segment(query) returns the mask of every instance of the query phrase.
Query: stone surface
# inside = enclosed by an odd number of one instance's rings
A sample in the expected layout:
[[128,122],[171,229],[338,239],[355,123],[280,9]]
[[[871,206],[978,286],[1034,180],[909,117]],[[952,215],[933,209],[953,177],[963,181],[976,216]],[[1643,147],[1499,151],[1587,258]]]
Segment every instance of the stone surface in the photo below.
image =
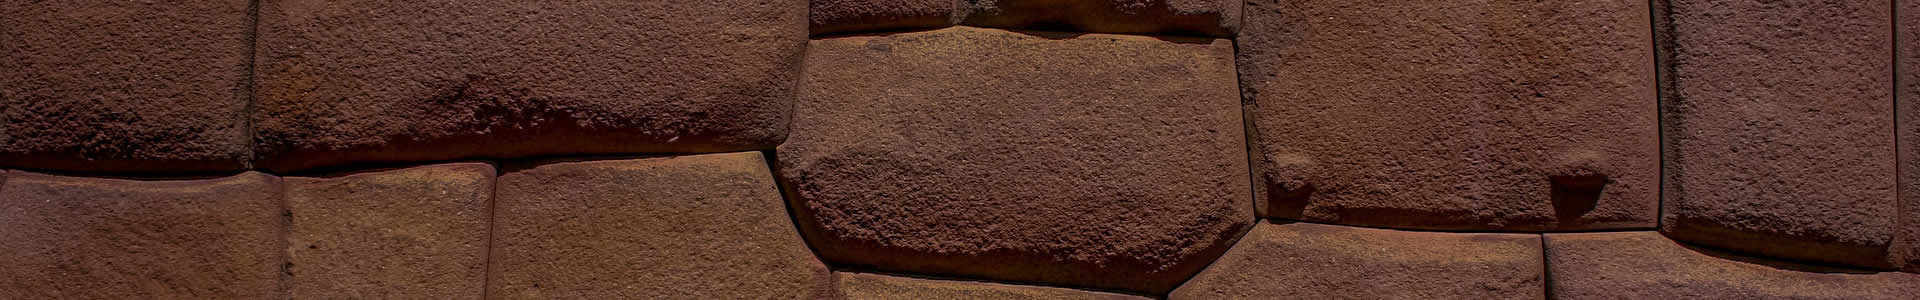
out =
[[954,12],[963,0],[810,0],[810,32],[814,35],[838,33],[892,31],[947,27],[957,22]]
[[792,224],[762,154],[747,152],[659,158],[550,163],[502,174],[498,180],[488,296],[494,298],[592,298],[613,299],[646,298],[749,299],[822,297],[831,293],[831,272],[811,254]]
[[984,27],[1134,34],[1163,34],[1220,37],[1233,37],[1240,25],[1241,3],[1237,0],[962,0],[960,15],[964,16],[963,24]]
[[1794,1],[1790,2],[1671,0],[1668,5],[1674,37],[1670,75],[1674,82],[1665,117],[1678,119],[1667,128],[1668,149],[1677,153],[1666,165],[1673,180],[1665,202],[1662,231],[1674,239],[1769,257],[1876,267],[1882,267],[1896,218],[1894,111],[1891,95],[1891,7],[1888,1]]
[[1415,232],[1301,223],[1281,224],[1261,223],[1207,269],[1172,293],[1170,299],[1500,299],[1542,299],[1545,279],[1540,237],[1532,234],[1487,234]]
[[[1920,121],[1897,122],[1898,143],[1896,156],[1898,172],[1899,217],[1890,250],[1890,265],[1903,267],[1908,272],[1920,273],[1920,143]],[[1897,10],[1898,27],[1896,36],[1898,69],[1896,94],[1898,118],[1902,120],[1920,120],[1920,0],[1899,0]]]
[[957,27],[927,32],[823,39],[811,43],[806,79],[796,110],[793,135],[778,151],[781,175],[792,189],[791,201],[803,233],[828,262],[882,271],[1161,294],[1204,266],[1253,220],[1240,114],[1233,82],[1232,47],[1228,40],[1177,39],[1095,34],[1063,34]]
[[1548,264],[1552,284],[1550,292],[1555,299],[1909,299],[1920,294],[1920,275],[1891,272],[1879,273],[1801,265],[1740,256],[1684,245],[1650,232],[1551,234],[1546,235]]
[[1248,98],[1260,174],[1257,178],[1262,216],[1347,225],[1444,230],[1542,231],[1651,228],[1655,227],[1659,198],[1659,135],[1647,1],[1423,1],[1382,3],[1322,0],[1298,1],[1250,1],[1239,47],[1240,78]]
[[281,171],[364,162],[401,162],[486,157],[517,157],[580,154],[721,152],[771,148],[782,142],[807,35],[805,2],[793,0],[659,1],[385,1],[348,4],[315,0],[267,0],[260,8],[258,112],[254,115],[264,168]]
[[265,299],[282,298],[281,281],[284,243],[280,235],[282,223],[279,179],[255,171],[224,178],[196,180],[141,181],[54,176],[17,171],[8,173],[0,192],[0,279],[0,294],[8,298],[53,299]]
[[1138,300],[1151,299],[1145,297],[1059,288],[964,281],[928,279],[859,273],[837,273],[837,292],[847,299],[898,299],[902,300],[919,299],[1030,299],[1034,300],[1047,299],[1067,300],[1071,299]]
[[286,177],[288,209],[292,217],[286,250],[289,256],[290,296],[296,299],[399,298],[482,298],[495,168],[486,163],[456,163],[369,172],[333,177]]
[[77,1],[5,0],[0,5],[0,65],[0,105],[0,166],[35,169],[97,172],[188,173],[244,170],[251,156],[246,118],[251,23],[247,0],[198,0],[158,2],[89,0]]

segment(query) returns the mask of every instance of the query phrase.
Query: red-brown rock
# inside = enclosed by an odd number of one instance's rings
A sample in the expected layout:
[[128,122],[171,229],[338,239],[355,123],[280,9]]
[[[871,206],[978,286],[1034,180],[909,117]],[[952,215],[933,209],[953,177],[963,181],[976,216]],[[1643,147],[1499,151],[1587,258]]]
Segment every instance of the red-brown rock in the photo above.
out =
[[836,273],[837,292],[846,299],[999,299],[1018,300],[1031,299],[1036,300],[1045,299],[1056,300],[1079,299],[1128,300],[1145,300],[1150,298],[1128,295],[1048,287],[1013,285],[983,282],[927,279],[860,273]]
[[964,16],[963,24],[975,26],[989,27],[1133,34],[1165,34],[1222,37],[1233,37],[1240,25],[1241,3],[1237,0],[962,0],[960,15]]
[[280,299],[284,241],[281,237],[280,183],[273,176],[252,172],[224,178],[197,180],[142,181],[55,176],[11,171],[0,188],[0,279],[0,297],[32,299]]
[[956,27],[936,31],[814,40],[810,46],[806,80],[796,111],[793,137],[778,150],[781,174],[794,191],[790,198],[803,232],[826,261],[888,272],[926,274],[1161,294],[1200,269],[1252,222],[1245,152],[1229,41],[1092,34],[1083,35]]
[[1250,2],[1239,46],[1240,79],[1246,90],[1260,169],[1260,211],[1263,216],[1362,226],[1448,230],[1539,231],[1654,228],[1658,208],[1659,142],[1648,6],[1646,1],[1408,1],[1384,2],[1263,0]]
[[1172,293],[1170,299],[1350,299],[1375,298],[1388,299],[1544,299],[1544,273],[1540,236],[1531,234],[1486,234],[1415,232],[1301,223],[1283,224],[1263,223],[1258,225],[1229,251],[1204,271]]
[[948,27],[956,23],[954,13],[963,0],[810,0],[810,32],[814,35],[849,32],[891,31]]
[[1811,0],[1782,2],[1673,0],[1668,5],[1674,38],[1670,74],[1673,81],[1666,117],[1677,119],[1668,127],[1669,151],[1676,152],[1667,165],[1674,185],[1664,201],[1663,232],[1674,239],[1768,257],[1835,263],[1879,268],[1886,264],[1886,251],[1896,222],[1895,153],[1891,67],[1891,7],[1889,1]]
[[286,200],[291,219],[286,250],[289,256],[290,296],[296,299],[400,298],[481,298],[484,286],[494,168],[486,163],[453,163],[363,173],[327,178],[286,177]]
[[795,0],[653,1],[385,1],[346,3],[311,0],[267,0],[260,6],[258,111],[255,115],[263,167],[281,171],[364,162],[402,162],[466,158],[611,153],[690,153],[769,149],[782,142],[807,35],[806,2]]
[[1911,299],[1920,293],[1920,275],[1890,272],[1880,273],[1802,265],[1741,256],[1681,244],[1651,232],[1552,234],[1546,235],[1548,264],[1552,285],[1550,292],[1555,299]]
[[1905,271],[1920,273],[1920,0],[1899,0],[1897,10],[1898,34],[1896,38],[1898,54],[1896,98],[1899,119],[1916,121],[1897,122],[1898,146],[1898,193],[1901,203],[1890,251],[1890,265],[1904,267]]
[[39,169],[95,172],[192,173],[246,169],[251,156],[246,118],[251,22],[247,0],[131,1],[50,1],[0,0],[0,108],[0,166]]
[[497,188],[494,233],[489,280],[489,297],[506,299],[547,298],[651,299],[659,298],[731,299],[798,298],[830,296],[832,273],[813,256],[795,229],[761,153],[747,152],[644,159],[550,163],[500,175]]

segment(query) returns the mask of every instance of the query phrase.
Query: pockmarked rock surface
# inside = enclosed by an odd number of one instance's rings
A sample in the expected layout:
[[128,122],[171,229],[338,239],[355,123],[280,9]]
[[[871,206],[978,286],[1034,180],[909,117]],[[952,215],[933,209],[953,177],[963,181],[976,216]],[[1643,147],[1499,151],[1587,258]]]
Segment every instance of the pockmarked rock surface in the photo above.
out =
[[48,170],[137,173],[196,173],[247,169],[251,153],[246,119],[251,21],[246,0],[201,0],[154,2],[87,0],[81,1],[46,1],[6,0],[0,6],[0,66],[0,126],[0,166]]
[[488,297],[508,299],[541,298],[688,298],[711,299],[812,298],[830,295],[832,273],[813,256],[793,227],[771,173],[760,153],[749,152],[641,159],[549,163],[500,175],[497,188]]
[[1888,1],[1797,1],[1784,5],[1745,1],[1669,0],[1673,30],[1672,89],[1665,117],[1677,120],[1668,128],[1669,150],[1677,153],[1668,164],[1673,192],[1666,195],[1662,231],[1671,238],[1760,256],[1883,268],[1897,216],[1894,122],[1895,109],[1891,95],[1891,7]]
[[279,179],[255,171],[217,179],[148,181],[67,177],[15,171],[7,173],[0,190],[0,279],[0,295],[10,298],[61,299],[247,299],[281,298],[282,252]]
[[778,149],[781,176],[794,193],[789,197],[803,232],[826,261],[874,270],[1161,294],[1203,267],[1252,223],[1250,192],[1230,41],[1217,39],[1178,39],[1096,34],[1082,35],[958,27],[926,32],[813,40],[792,137]]
[[661,1],[498,1],[483,3],[450,0],[343,3],[302,0],[268,0],[260,5],[257,128],[263,167],[281,171],[357,163],[621,153],[696,153],[770,149],[783,140],[807,34],[806,1],[787,0]]
[[1052,300],[1084,299],[1089,300],[1145,300],[1150,298],[1137,296],[1049,287],[1013,285],[994,283],[914,278],[874,274],[836,272],[839,295],[847,299],[893,299],[906,300],[929,299],[967,299]]
[[956,24],[955,10],[966,0],[810,0],[810,33],[816,35],[840,33],[895,31],[947,27]]
[[[1898,122],[1898,177],[1899,199],[1901,209],[1890,254],[1890,264],[1900,267],[1909,272],[1920,273],[1920,121]],[[1920,88],[1920,1],[1910,0],[1899,0],[1897,11],[1900,15],[1896,17],[1898,21],[1898,67],[1896,97],[1901,100],[1896,107],[1900,120],[1920,120],[1920,100]]]
[[1222,257],[1201,273],[1173,292],[1169,299],[1346,299],[1369,298],[1398,299],[1544,299],[1545,280],[1540,237],[1532,234],[1490,234],[1415,232],[1300,223],[1283,224],[1263,223],[1258,225]]
[[333,177],[286,177],[286,201],[291,218],[286,251],[289,255],[290,297],[298,299],[339,298],[481,298],[484,286],[494,168],[486,163],[453,163],[369,172]]
[[1301,1],[1250,1],[1238,53],[1241,83],[1248,98],[1258,164],[1259,210],[1263,216],[1348,225],[1441,230],[1542,231],[1621,229],[1655,228],[1659,202],[1659,132],[1647,1],[1624,0],[1523,2],[1501,1],[1422,1],[1383,3],[1321,0]]
[[1557,299],[1907,299],[1920,294],[1920,274],[1889,272],[1872,272],[1809,266],[1735,255],[1723,252],[1684,245],[1652,232],[1621,232],[1613,233],[1546,234],[1548,263],[1552,282],[1551,293]]
[[960,0],[963,24],[974,26],[1021,29],[1138,34],[1163,34],[1220,37],[1233,37],[1241,23],[1241,2],[1237,0]]

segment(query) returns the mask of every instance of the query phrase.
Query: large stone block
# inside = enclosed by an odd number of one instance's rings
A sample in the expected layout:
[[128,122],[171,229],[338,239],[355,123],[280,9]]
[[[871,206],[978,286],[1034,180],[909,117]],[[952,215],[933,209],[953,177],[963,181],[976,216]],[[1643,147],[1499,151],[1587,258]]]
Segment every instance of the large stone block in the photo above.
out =
[[1647,1],[1429,1],[1363,2],[1320,0],[1250,1],[1240,42],[1239,63],[1259,164],[1260,211],[1263,216],[1352,225],[1443,230],[1543,231],[1613,229],[1651,229],[1655,226],[1659,200],[1659,135]]
[[1241,1],[1237,0],[965,0],[960,9],[964,24],[973,26],[1110,33],[1192,35],[1218,37],[1233,37],[1240,25]]
[[572,154],[721,152],[771,148],[782,142],[807,35],[806,1],[793,0],[657,1],[380,1],[347,3],[316,0],[264,0],[260,10],[258,111],[255,117],[263,167],[279,171],[362,162],[399,162],[484,157],[516,157]]
[[1802,265],[1741,256],[1681,244],[1651,232],[1546,234],[1547,262],[1552,283],[1550,291],[1554,299],[1909,299],[1920,294],[1920,275],[1890,272],[1880,273]]
[[1235,246],[1206,270],[1173,292],[1170,299],[1352,299],[1371,298],[1394,299],[1544,299],[1545,278],[1540,237],[1532,234],[1484,234],[1417,232],[1300,223],[1284,224],[1263,223],[1258,225]]
[[1150,298],[1136,296],[1048,287],[1013,285],[981,282],[927,279],[860,273],[837,273],[837,293],[847,299],[898,299],[902,300],[925,299],[1006,299],[1011,300],[1034,299],[1065,300],[1070,299],[1145,300]]
[[1666,100],[1668,151],[1675,152],[1667,167],[1673,184],[1664,202],[1663,232],[1674,239],[1763,256],[1874,267],[1885,266],[1887,249],[1896,221],[1895,155],[1892,50],[1891,2],[1883,1],[1796,0],[1778,3],[1752,0],[1729,1],[1671,0],[1667,3],[1672,34],[1671,91]]
[[816,259],[796,232],[761,153],[748,152],[645,159],[549,163],[500,175],[497,186],[494,237],[489,278],[489,297],[509,299],[538,298],[685,298],[712,299],[808,298],[830,295],[832,272]]
[[0,294],[7,298],[57,299],[265,299],[282,298],[283,249],[280,182],[272,176],[251,172],[224,178],[195,180],[142,181],[54,176],[10,171],[0,189],[0,279]]
[[947,27],[957,22],[955,12],[963,0],[811,0],[810,5],[810,32],[815,35],[850,32],[890,31]]
[[811,42],[806,78],[791,139],[778,150],[781,177],[789,183],[800,228],[824,259],[834,263],[892,272],[928,274],[1162,294],[1201,268],[1253,221],[1230,41],[1093,34],[1064,34],[957,27],[927,32],[822,39]]
[[454,163],[379,171],[324,178],[286,177],[286,200],[291,219],[286,250],[289,256],[290,297],[299,299],[390,298],[481,298],[484,288],[494,168],[486,163]]
[[1899,47],[1896,59],[1899,63],[1896,92],[1898,119],[1911,121],[1898,122],[1897,168],[1899,172],[1897,179],[1900,211],[1896,213],[1899,217],[1891,246],[1890,264],[1903,267],[1906,271],[1920,273],[1920,0],[1898,0],[1898,25],[1896,43]]
[[36,169],[96,172],[189,173],[244,170],[251,158],[247,120],[251,19],[247,0],[131,1],[50,1],[0,0],[0,127],[0,166]]

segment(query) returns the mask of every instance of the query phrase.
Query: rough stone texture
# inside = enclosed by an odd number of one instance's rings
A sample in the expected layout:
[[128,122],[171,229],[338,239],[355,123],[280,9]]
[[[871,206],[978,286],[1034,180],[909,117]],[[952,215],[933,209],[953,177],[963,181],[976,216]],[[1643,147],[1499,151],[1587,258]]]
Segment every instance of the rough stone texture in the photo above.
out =
[[1110,33],[1187,35],[1221,37],[1233,37],[1240,25],[1241,3],[1237,0],[962,0],[961,8],[962,23],[974,26]]
[[1898,66],[1896,99],[1899,120],[1912,120],[1898,123],[1898,173],[1899,216],[1890,250],[1890,265],[1903,267],[1908,272],[1920,273],[1920,0],[1898,0],[1898,35],[1896,43],[1899,47],[1897,55]]
[[1207,269],[1172,293],[1171,299],[1542,299],[1545,280],[1540,237],[1532,234],[1484,234],[1417,232],[1300,223],[1284,224],[1263,223],[1258,225],[1234,247]]
[[890,272],[930,274],[1161,294],[1201,268],[1253,221],[1241,122],[1232,77],[1231,44],[1228,40],[1178,39],[1092,34],[1021,33],[964,26],[926,32],[813,40],[805,79],[791,139],[778,150],[782,178],[788,181],[802,232],[827,261]]
[[1151,299],[1145,297],[1059,288],[1015,285],[981,282],[927,279],[858,273],[837,273],[837,292],[846,299],[894,299],[907,300],[930,299],[1055,299],[1059,300],[1074,299],[1136,300]]
[[1680,244],[1651,232],[1552,234],[1546,236],[1548,265],[1552,283],[1550,292],[1555,299],[1909,299],[1920,294],[1920,275],[1892,272],[1878,273],[1801,265],[1739,256]]
[[1384,3],[1322,0],[1294,1],[1250,1],[1238,58],[1261,172],[1259,209],[1263,216],[1353,225],[1444,230],[1534,231],[1654,228],[1658,212],[1659,143],[1652,53],[1647,1],[1412,1]]
[[1663,232],[1673,239],[1771,257],[1882,268],[1896,218],[1894,111],[1891,95],[1891,9],[1889,1],[1800,0],[1777,3],[1752,0],[1728,1],[1673,0],[1668,3],[1674,34],[1670,75],[1673,81],[1666,117],[1679,119],[1668,128],[1669,150],[1678,154],[1666,164],[1674,185],[1664,202]]
[[831,294],[832,273],[812,255],[796,232],[762,154],[750,152],[677,157],[579,162],[557,162],[507,173],[498,178],[489,298],[545,298],[655,299],[660,298],[738,299],[823,297]]
[[769,149],[782,142],[807,35],[805,1],[789,0],[663,1],[384,1],[345,3],[310,0],[269,0],[262,3],[260,15],[257,128],[263,167],[279,171],[362,162],[609,153],[689,153]]
[[0,279],[0,294],[8,298],[57,299],[280,299],[283,260],[278,178],[253,172],[217,179],[162,181],[141,181],[68,177],[11,171],[0,190]]
[[372,172],[325,178],[287,177],[287,205],[292,217],[287,246],[292,299],[402,298],[480,298],[484,289],[488,229],[495,168],[485,163],[454,163]]
[[184,173],[240,170],[246,168],[251,155],[246,120],[251,23],[246,0],[133,1],[48,1],[0,0],[0,128],[0,166],[39,169],[97,172]]
[[954,12],[966,0],[811,0],[810,5],[810,30],[813,35],[852,32],[894,31],[915,29],[948,27],[957,22]]

